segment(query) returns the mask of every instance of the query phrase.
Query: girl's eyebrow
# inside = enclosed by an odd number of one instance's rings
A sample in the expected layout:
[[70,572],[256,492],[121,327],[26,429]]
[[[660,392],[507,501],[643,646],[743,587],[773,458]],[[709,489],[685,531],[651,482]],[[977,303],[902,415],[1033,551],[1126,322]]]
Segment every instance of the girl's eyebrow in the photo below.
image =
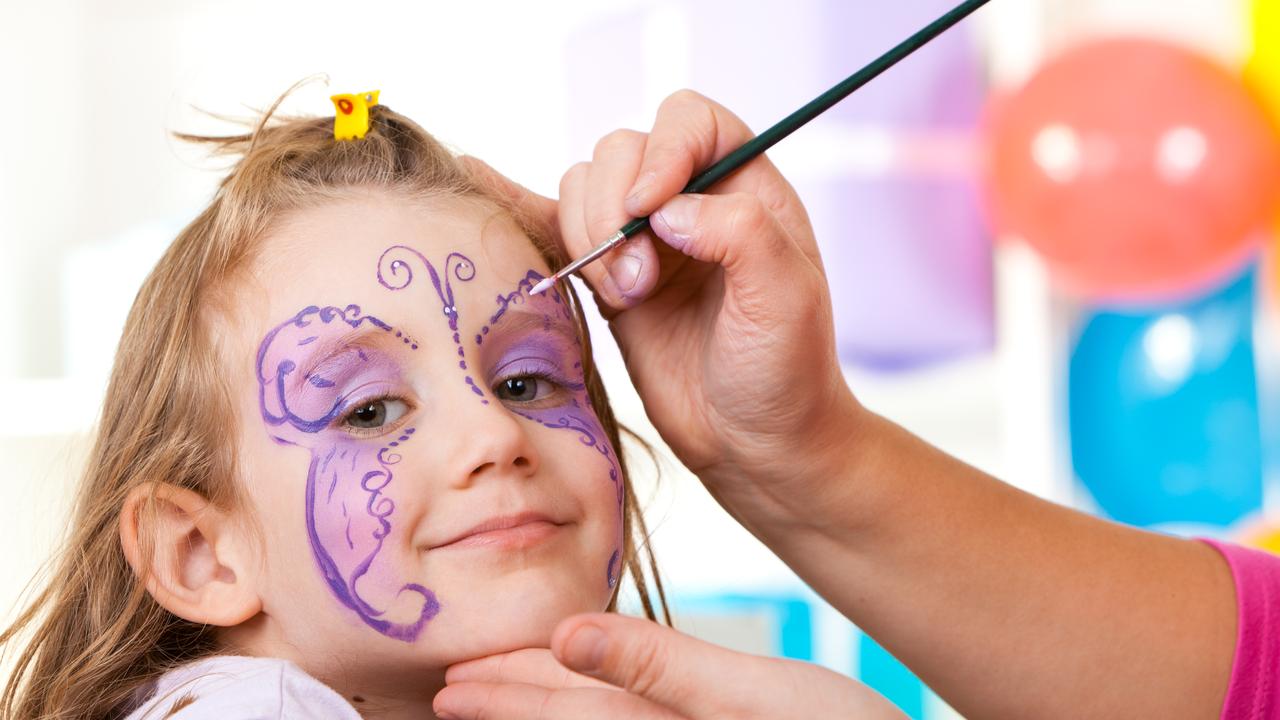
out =
[[550,332],[559,335],[572,342],[578,341],[577,329],[560,316],[522,309],[511,308],[492,329],[497,334],[510,334],[537,331]]
[[335,337],[315,340],[304,339],[300,344],[308,343],[304,346],[310,351],[299,366],[300,371],[293,382],[300,383],[315,375],[326,373],[332,366],[339,365],[338,361],[346,350],[353,349],[361,356],[361,360],[367,360],[364,349],[373,349],[382,342],[379,337],[388,332],[375,326],[365,326],[347,332]]

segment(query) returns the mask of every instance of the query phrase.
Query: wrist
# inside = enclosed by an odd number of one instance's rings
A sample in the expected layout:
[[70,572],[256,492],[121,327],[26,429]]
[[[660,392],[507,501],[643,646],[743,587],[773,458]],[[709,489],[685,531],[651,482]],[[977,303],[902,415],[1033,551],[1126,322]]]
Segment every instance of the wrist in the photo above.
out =
[[883,444],[876,436],[883,433],[883,421],[862,406],[840,377],[818,395],[806,413],[792,421],[793,433],[743,439],[725,461],[697,473],[709,490],[739,522],[768,543],[799,531],[843,534],[863,503],[858,499],[865,483],[862,478],[870,450]]

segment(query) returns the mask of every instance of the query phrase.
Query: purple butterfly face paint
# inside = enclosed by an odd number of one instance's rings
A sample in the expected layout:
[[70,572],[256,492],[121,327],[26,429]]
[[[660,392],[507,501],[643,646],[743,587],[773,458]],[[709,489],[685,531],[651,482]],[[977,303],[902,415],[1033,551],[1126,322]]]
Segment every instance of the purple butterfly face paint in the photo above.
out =
[[[529,294],[530,288],[545,276],[531,268],[510,292],[497,294],[494,307],[485,317],[486,321],[474,335],[473,352],[490,340],[485,355],[499,354],[489,373],[494,387],[509,379],[534,379],[563,389],[554,400],[542,403],[509,402],[512,412],[543,427],[575,433],[581,445],[589,449],[603,465],[616,496],[618,535],[603,574],[609,589],[616,587],[620,568],[621,531],[624,494],[620,466],[607,436],[594,411],[584,380],[581,362],[582,349],[567,302],[555,288],[536,296]],[[464,382],[484,405],[491,401],[472,376],[459,326],[460,316],[452,281],[469,282],[476,276],[476,267],[469,257],[455,251],[447,255],[442,273],[419,251],[404,245],[388,247],[378,259],[377,280],[389,290],[400,291],[412,284],[414,267],[420,265],[426,270],[438,298],[459,359],[458,366]]]
[[[351,669],[376,686],[387,670],[417,672],[520,647],[544,646],[556,624],[570,614],[602,610],[620,583],[622,538],[620,449],[595,416],[583,377],[585,339],[579,342],[571,296],[527,297],[532,283],[549,272],[521,228],[483,201],[447,198],[428,201],[360,190],[349,200],[317,204],[281,220],[253,268],[264,292],[247,310],[265,306],[271,312],[244,342],[243,365],[256,365],[256,379],[240,386],[240,408],[263,418],[236,429],[244,451],[237,458],[265,530],[268,618],[306,658],[335,658],[334,677]],[[532,511],[550,517],[555,530],[521,530],[468,542],[447,542],[470,527]],[[367,421],[363,411],[376,403],[387,421]]]
[[[342,308],[310,306],[269,332],[261,343],[257,357],[260,409],[271,437],[276,443],[306,447],[311,455],[306,484],[306,527],[315,560],[331,592],[366,624],[388,637],[412,642],[440,608],[434,594],[422,585],[401,581],[379,554],[392,530],[396,503],[385,493],[395,479],[395,467],[401,458],[395,449],[414,438],[414,427],[374,440],[355,436],[338,425],[352,410],[394,390],[402,372],[385,347],[399,343],[415,351],[417,343],[372,315],[364,315],[357,305]],[[363,334],[384,343],[361,342],[356,336]]]

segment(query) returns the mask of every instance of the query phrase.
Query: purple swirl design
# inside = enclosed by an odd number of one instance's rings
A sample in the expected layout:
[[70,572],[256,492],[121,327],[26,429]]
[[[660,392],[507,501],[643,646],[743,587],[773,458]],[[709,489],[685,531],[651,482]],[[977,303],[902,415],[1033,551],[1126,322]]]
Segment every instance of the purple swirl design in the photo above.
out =
[[[362,325],[381,332],[394,332],[390,326],[375,317],[363,314],[356,304],[344,308],[309,306],[265,335],[256,357],[261,415],[274,442],[308,448],[311,453],[305,492],[307,533],[318,566],[327,586],[341,603],[356,613],[364,623],[386,636],[408,642],[415,640],[425,625],[441,608],[434,594],[418,583],[398,583],[393,568],[377,564],[384,541],[391,532],[395,502],[383,493],[393,479],[393,467],[402,459],[393,449],[410,440],[416,429],[410,428],[375,451],[364,441],[332,426],[361,399],[344,396],[339,388],[347,379],[365,374],[385,375],[389,359],[358,347],[338,348],[338,359],[302,378],[296,377],[301,360],[317,340],[331,344]],[[371,581],[367,589],[357,583],[368,575]],[[394,605],[398,620],[386,617]]]
[[[414,248],[406,245],[397,245],[386,248],[380,256],[377,265],[377,280],[386,288],[393,291],[402,290],[411,284],[414,276],[409,260],[417,260],[426,268],[433,286],[442,304],[442,311],[447,320],[458,358],[459,370],[467,371],[465,352],[458,329],[459,314],[450,277],[462,282],[468,282],[474,278],[476,271],[474,263],[466,256],[457,252],[451,252],[445,257],[445,273],[440,273],[428,259]],[[490,404],[484,391],[469,374],[464,374],[464,381],[472,392],[481,398],[483,404]]]
[[[475,336],[475,344],[480,345],[493,326],[499,322],[512,304],[522,305],[527,298],[534,297],[528,294],[533,286],[545,277],[535,270],[530,269],[526,274],[517,284],[515,289],[510,293],[497,295],[496,300],[498,308],[491,316],[488,321]],[[539,297],[546,299],[549,295],[552,302],[559,307],[555,308],[545,307],[544,311],[549,310],[566,320],[573,321],[573,316],[557,289],[552,288]],[[544,320],[545,324],[550,324],[550,316],[544,314]]]
[[615,549],[609,559],[606,571],[607,586],[611,589],[616,586],[618,579],[620,552]]

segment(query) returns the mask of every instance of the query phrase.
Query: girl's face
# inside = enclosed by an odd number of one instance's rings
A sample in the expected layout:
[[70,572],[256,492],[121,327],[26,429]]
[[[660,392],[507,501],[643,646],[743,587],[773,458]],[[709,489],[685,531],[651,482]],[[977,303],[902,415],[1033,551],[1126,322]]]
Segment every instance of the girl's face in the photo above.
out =
[[380,679],[515,648],[546,644],[556,622],[570,614],[606,608],[620,573],[622,484],[616,456],[588,400],[573,315],[558,292],[529,296],[529,287],[551,271],[511,220],[476,200],[443,199],[427,204],[362,190],[345,199],[292,213],[273,229],[253,273],[260,290],[245,293],[234,332],[239,334],[240,477],[264,532],[263,613],[239,639],[288,657],[322,675],[358,668]]

